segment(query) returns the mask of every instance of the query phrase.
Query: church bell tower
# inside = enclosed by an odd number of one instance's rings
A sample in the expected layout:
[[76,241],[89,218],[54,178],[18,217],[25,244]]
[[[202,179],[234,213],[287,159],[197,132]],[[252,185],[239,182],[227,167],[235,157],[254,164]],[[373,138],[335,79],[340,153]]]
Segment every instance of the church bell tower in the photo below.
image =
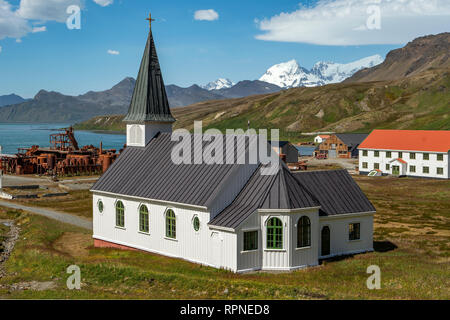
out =
[[141,147],[145,147],[152,138],[158,133],[172,132],[172,124],[176,121],[171,113],[164,84],[160,66],[153,38],[151,26],[153,20],[150,15],[148,19],[150,24],[150,30],[135,86],[130,106],[127,115],[123,121],[126,122],[127,130],[127,146]]

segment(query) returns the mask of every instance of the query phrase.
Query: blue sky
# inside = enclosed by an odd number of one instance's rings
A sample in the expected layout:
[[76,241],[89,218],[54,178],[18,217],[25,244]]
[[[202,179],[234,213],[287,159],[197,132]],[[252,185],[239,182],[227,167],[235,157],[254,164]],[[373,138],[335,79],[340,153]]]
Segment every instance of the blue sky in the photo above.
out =
[[[147,15],[150,10],[154,18],[153,31],[163,72],[165,83],[188,86],[194,83],[203,84],[221,77],[229,78],[234,81],[259,78],[269,67],[277,63],[295,59],[304,67],[309,68],[317,61],[349,62],[375,54],[385,55],[388,51],[402,46],[416,36],[450,30],[448,23],[431,23],[442,16],[426,20],[420,20],[423,16],[417,17],[417,21],[425,22],[425,27],[406,34],[399,31],[395,36],[391,36],[396,27],[387,16],[386,27],[371,33],[354,35],[343,26],[342,30],[326,23],[335,23],[337,27],[346,24],[324,16],[323,12],[338,15],[323,2],[282,0],[278,1],[260,0],[196,1],[174,0],[159,1],[151,0],[48,0],[0,0],[0,16],[10,14],[18,29],[10,30],[0,24],[0,95],[15,93],[27,98],[33,97],[40,89],[56,91],[72,95],[82,94],[90,90],[98,91],[107,89],[128,76],[136,77],[148,31]],[[44,6],[51,2],[80,3],[81,9],[81,30],[69,30],[64,21],[64,13],[47,14],[51,9]],[[196,11],[210,9],[218,14],[218,19],[211,21],[194,19]],[[350,6],[353,0],[335,0]],[[108,54],[108,50],[116,51],[120,54]],[[445,7],[444,18],[449,18]],[[405,0],[417,3],[422,0]],[[360,18],[355,12],[351,17]],[[22,20],[16,19],[19,14]]]

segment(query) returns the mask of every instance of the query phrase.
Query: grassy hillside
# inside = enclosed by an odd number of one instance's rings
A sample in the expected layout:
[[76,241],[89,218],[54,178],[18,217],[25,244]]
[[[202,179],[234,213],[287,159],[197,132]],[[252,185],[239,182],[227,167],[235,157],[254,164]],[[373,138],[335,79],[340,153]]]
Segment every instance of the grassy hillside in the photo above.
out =
[[[282,138],[299,139],[301,132],[325,131],[348,132],[368,132],[374,128],[397,129],[423,129],[450,130],[450,69],[432,70],[400,80],[362,83],[342,83],[313,88],[296,88],[272,94],[236,99],[203,102],[188,107],[173,109],[173,113],[177,120],[175,127],[192,129],[194,120],[203,120],[205,127],[223,129],[247,128],[247,121],[251,120],[251,128],[277,128],[281,130]],[[123,129],[124,125],[120,123],[121,117],[98,117],[77,125],[76,129],[95,130],[112,130]]]

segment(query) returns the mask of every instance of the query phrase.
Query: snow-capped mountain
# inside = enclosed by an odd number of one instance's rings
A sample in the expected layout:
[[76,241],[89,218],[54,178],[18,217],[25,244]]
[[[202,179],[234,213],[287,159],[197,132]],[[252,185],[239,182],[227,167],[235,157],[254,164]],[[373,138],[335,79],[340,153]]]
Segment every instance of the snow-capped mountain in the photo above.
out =
[[215,90],[226,89],[233,87],[236,84],[231,81],[232,80],[221,78],[218,79],[218,80],[211,82],[201,87],[209,91]]
[[308,87],[320,86],[328,84],[341,82],[350,77],[358,71],[362,69],[372,67],[382,63],[384,59],[380,55],[376,55],[364,58],[357,61],[346,64],[342,64],[330,62],[317,62],[310,71],[300,66],[296,60],[292,60],[287,62],[275,65],[268,69],[267,72],[258,80],[274,84],[283,88],[290,88],[303,86]]

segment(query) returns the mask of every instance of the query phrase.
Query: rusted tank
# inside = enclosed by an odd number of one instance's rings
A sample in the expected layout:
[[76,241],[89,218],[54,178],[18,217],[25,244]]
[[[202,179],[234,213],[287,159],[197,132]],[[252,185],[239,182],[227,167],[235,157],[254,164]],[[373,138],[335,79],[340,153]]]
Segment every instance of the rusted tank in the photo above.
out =
[[6,173],[19,175],[26,174],[53,175],[94,174],[100,174],[106,171],[117,158],[123,149],[117,153],[115,149],[105,150],[101,144],[99,149],[91,145],[79,147],[72,128],[69,128],[60,133],[50,135],[50,148],[41,148],[35,145],[27,149],[20,148],[15,156],[4,156],[0,157],[0,169]]

